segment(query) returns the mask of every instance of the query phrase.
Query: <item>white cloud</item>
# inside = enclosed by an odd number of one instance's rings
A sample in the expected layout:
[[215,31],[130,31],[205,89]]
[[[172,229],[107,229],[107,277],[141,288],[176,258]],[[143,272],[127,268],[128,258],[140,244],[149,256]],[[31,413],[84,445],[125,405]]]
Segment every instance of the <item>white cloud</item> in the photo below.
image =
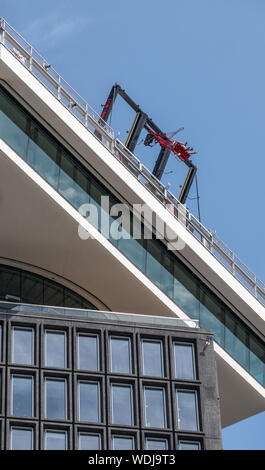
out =
[[89,24],[100,22],[102,18],[81,17],[83,16],[71,17],[64,17],[61,12],[58,11],[43,17],[30,21],[23,29],[22,35],[24,36],[26,40],[34,46],[34,42],[39,44],[39,40],[43,41],[43,39],[52,45],[56,42],[64,39],[75,32],[78,34]]

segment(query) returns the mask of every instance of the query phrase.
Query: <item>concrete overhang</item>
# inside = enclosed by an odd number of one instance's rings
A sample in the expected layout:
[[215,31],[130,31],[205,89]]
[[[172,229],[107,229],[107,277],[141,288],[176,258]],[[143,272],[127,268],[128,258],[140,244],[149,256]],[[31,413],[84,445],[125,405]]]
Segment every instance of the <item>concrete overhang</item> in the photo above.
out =
[[[1,217],[0,250],[0,261],[21,267],[50,277],[66,285],[87,297],[99,308],[143,314],[187,318],[184,312],[163,293],[142,273],[60,196],[33,170],[1,140],[0,145],[1,171],[0,203]],[[132,204],[144,202],[185,241],[185,246],[180,255],[210,284],[244,317],[260,332],[264,333],[264,308],[151,194],[80,122],[9,52],[0,45],[0,77],[30,105],[31,111],[55,133],[70,142],[73,153],[97,174],[102,180],[125,200]],[[265,389],[257,382],[219,346],[215,343],[221,404],[222,425],[226,426],[264,410],[265,406]],[[78,227],[79,223],[90,232],[94,239],[82,240],[78,237]]]

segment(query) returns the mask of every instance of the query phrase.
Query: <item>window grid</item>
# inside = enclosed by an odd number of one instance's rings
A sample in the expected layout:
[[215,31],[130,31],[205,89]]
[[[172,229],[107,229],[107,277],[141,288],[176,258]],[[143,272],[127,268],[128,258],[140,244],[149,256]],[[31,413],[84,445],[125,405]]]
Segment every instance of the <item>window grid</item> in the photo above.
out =
[[[33,395],[33,408],[39,409],[38,396],[40,392],[40,406],[41,414],[26,417],[7,415],[8,420],[16,420],[15,426],[23,428],[32,423],[32,428],[36,437],[36,448],[44,448],[45,442],[45,429],[61,429],[65,422],[69,448],[79,449],[79,433],[86,435],[101,435],[102,449],[112,449],[112,435],[134,437],[135,449],[146,449],[146,439],[156,442],[167,442],[168,450],[177,448],[179,439],[184,430],[179,430],[176,424],[176,398],[173,393],[183,388],[183,381],[178,381],[175,377],[173,360],[174,356],[174,344],[183,339],[177,337],[175,331],[169,332],[165,329],[165,336],[161,337],[161,329],[152,329],[152,334],[143,334],[144,328],[140,327],[136,330],[127,326],[120,326],[116,333],[112,324],[101,326],[91,323],[81,330],[71,323],[61,319],[61,330],[57,320],[55,321],[37,320],[35,325],[31,318],[29,323],[20,319],[16,326],[23,329],[33,328],[35,332],[34,339],[40,350],[35,353],[37,365],[33,366],[6,364],[7,371],[2,364],[3,380],[10,380],[8,401],[10,410],[12,391],[11,381],[13,376],[28,377],[32,379]],[[66,352],[73,367],[67,370],[45,367],[44,357],[45,351],[43,333],[47,331],[56,331],[67,331]],[[98,383],[99,389],[99,398],[100,418],[99,422],[79,421],[78,383]],[[109,338],[130,338],[131,361],[134,365],[132,374],[127,374],[123,376],[119,373],[111,373],[107,356],[110,351],[110,343]],[[152,428],[145,425],[143,402],[145,388],[164,390],[163,405],[165,410],[166,427]],[[148,377],[143,375],[143,367],[142,342],[143,338],[163,344],[163,360],[166,365],[165,377]],[[98,348],[101,358],[101,371],[95,371],[78,370],[78,334],[98,337]],[[130,387],[133,423],[125,425],[112,422],[110,408],[112,400],[111,387],[119,386]],[[66,399],[65,407],[66,419],[46,416],[46,398],[45,385],[48,380],[64,382]],[[185,381],[185,390],[197,391],[201,388],[198,378],[193,381]],[[202,440],[205,433],[201,430],[197,432],[193,431],[189,433],[189,440],[198,442]],[[4,447],[9,448],[11,426],[9,428],[9,436],[5,440]],[[9,338],[13,325],[10,320],[10,327],[5,329]],[[4,398],[2,398],[3,418],[5,414]],[[194,347],[194,355],[196,356],[196,341],[192,340]],[[198,406],[201,397],[198,393]]]

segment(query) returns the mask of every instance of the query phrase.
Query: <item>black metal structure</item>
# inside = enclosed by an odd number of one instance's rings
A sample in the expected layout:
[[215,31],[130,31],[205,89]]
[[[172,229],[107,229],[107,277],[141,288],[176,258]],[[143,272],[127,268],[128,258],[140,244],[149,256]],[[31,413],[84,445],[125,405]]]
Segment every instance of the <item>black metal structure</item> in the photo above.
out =
[[[149,127],[155,132],[161,134],[165,134],[152,120],[128,95],[120,86],[116,83],[112,88],[101,113],[101,120],[107,122],[113,108],[114,103],[118,94],[122,97],[125,101],[136,113],[133,123],[126,139],[125,146],[132,152],[133,152],[143,129]],[[197,171],[197,167],[189,160],[184,162],[188,167],[187,175],[181,189],[178,199],[183,204],[185,203]],[[157,179],[161,180],[169,158],[170,150],[165,148],[161,148],[153,170],[153,174]]]

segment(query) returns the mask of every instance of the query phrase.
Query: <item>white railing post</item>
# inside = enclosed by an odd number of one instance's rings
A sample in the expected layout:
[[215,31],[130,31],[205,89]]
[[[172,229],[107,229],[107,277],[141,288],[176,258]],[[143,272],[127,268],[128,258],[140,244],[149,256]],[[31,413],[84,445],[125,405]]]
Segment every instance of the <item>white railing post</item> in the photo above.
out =
[[5,21],[2,17],[1,19],[0,26],[0,41],[4,46],[5,42]]
[[33,54],[33,49],[31,45],[30,47],[30,51],[29,66],[29,70],[32,71]]

